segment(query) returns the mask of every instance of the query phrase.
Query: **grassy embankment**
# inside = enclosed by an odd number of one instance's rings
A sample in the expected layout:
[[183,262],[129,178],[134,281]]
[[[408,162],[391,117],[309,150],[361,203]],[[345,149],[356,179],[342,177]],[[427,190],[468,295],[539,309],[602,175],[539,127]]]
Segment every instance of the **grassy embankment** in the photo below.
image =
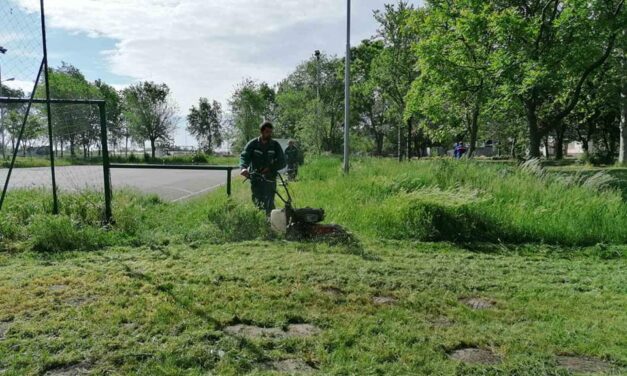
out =
[[[351,177],[342,177],[337,159],[319,159],[303,168],[301,181],[293,186],[298,205],[324,206],[331,221],[345,225],[362,241],[358,247],[292,243],[270,238],[262,217],[248,204],[248,187],[238,183],[233,201],[225,200],[223,192],[178,205],[127,193],[116,194],[116,224],[106,232],[99,228],[98,196],[63,196],[64,215],[57,217],[46,215],[48,199],[36,192],[13,193],[0,222],[4,252],[0,252],[0,371],[9,376],[84,369],[94,373],[181,374],[267,374],[271,368],[310,367],[324,374],[568,375],[566,356],[581,356],[584,362],[598,359],[609,374],[622,374],[627,364],[627,285],[625,249],[626,203],[601,175],[592,180],[559,178],[532,167],[522,170],[506,166],[435,161],[398,165],[390,161],[356,161]],[[239,324],[278,329],[304,323],[315,325],[320,332],[310,336],[249,337],[230,334],[227,327]],[[466,364],[450,359],[448,354],[467,347],[492,351],[494,364]],[[468,307],[468,298],[483,299],[484,309]]]

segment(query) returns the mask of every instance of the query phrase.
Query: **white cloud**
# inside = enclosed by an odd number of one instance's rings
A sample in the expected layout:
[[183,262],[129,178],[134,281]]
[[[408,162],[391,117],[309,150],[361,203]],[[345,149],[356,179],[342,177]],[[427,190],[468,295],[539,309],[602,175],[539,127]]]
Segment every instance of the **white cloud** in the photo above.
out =
[[[343,55],[345,47],[345,22],[346,2],[341,0],[46,0],[48,26],[74,32],[84,33],[93,37],[104,36],[117,40],[116,48],[103,54],[113,73],[139,80],[151,80],[168,83],[182,111],[186,111],[202,95],[225,103],[236,85],[246,76],[274,83],[287,75],[298,63],[307,58],[317,49],[333,54]],[[379,9],[392,0],[353,0],[353,43],[370,36],[376,32],[376,24],[372,17],[372,9]],[[38,10],[39,0],[13,0],[33,11]]]
[[15,90],[19,89],[23,91],[26,95],[30,95],[33,89],[34,85],[34,81],[16,80],[12,80],[14,81],[3,82],[3,85],[10,88]]

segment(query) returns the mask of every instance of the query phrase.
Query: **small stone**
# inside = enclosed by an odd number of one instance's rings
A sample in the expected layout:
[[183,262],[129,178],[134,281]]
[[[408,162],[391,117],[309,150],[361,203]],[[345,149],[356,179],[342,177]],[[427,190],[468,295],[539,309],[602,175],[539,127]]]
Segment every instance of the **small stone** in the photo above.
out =
[[489,350],[477,348],[461,348],[463,349],[458,349],[449,354],[449,358],[456,360],[469,364],[479,364],[492,365],[500,363],[500,358],[491,351]]
[[213,349],[209,351],[211,354],[216,356],[220,358],[223,358],[226,354],[226,352],[222,350],[217,350]]
[[585,373],[593,373],[604,372],[608,371],[612,368],[612,364],[610,362],[595,358],[574,356],[558,356],[557,359],[558,366],[566,369],[572,372]]
[[480,310],[489,309],[493,307],[494,307],[494,303],[488,300],[481,298],[466,298],[468,299],[463,299],[462,302],[467,306],[474,310]]
[[376,296],[378,297],[374,297],[372,300],[375,305],[384,305],[393,304],[397,302],[398,301],[396,298],[387,296]]

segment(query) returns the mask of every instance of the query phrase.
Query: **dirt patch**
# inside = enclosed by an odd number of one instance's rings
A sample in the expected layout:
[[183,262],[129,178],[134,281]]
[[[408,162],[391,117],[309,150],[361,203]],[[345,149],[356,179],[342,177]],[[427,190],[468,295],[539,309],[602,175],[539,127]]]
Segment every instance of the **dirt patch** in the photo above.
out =
[[322,288],[322,292],[323,292],[329,295],[336,297],[340,296],[344,294],[344,291],[339,288],[330,286],[332,287],[326,287]]
[[310,324],[290,324],[285,332],[282,328],[266,328],[250,325],[237,324],[239,325],[228,326],[224,330],[226,333],[237,336],[253,339],[257,339],[261,338],[268,339],[280,339],[290,337],[302,337],[300,338],[308,337],[319,334],[322,331],[317,327]]
[[267,364],[268,368],[276,371],[281,372],[287,373],[293,375],[302,375],[313,374],[316,370],[305,362],[301,360],[293,359],[286,359],[288,360],[275,361]]
[[557,359],[558,366],[566,369],[569,371],[577,373],[592,373],[605,372],[610,370],[614,367],[610,362],[595,358],[584,357],[574,356],[558,356]]
[[249,338],[284,338],[288,334],[279,328],[265,328],[249,325],[238,324],[238,325],[229,326],[224,329],[225,332],[232,335]]
[[465,298],[467,299],[462,299],[461,302],[470,308],[474,310],[482,310],[489,309],[494,307],[494,302],[491,301],[486,299],[480,298]]
[[95,301],[97,299],[93,297],[74,297],[65,301],[65,303],[73,307],[79,307],[90,303]]
[[463,362],[469,364],[479,364],[492,365],[500,363],[500,358],[490,350],[477,348],[461,348],[463,349],[458,349],[450,353],[449,356],[452,359]]
[[51,370],[45,373],[45,376],[77,376],[88,375],[92,366],[88,362],[83,362],[73,365],[64,367]]
[[9,328],[9,327],[8,323],[6,323],[0,322],[0,340],[2,340],[4,339]]
[[438,328],[448,328],[453,326],[454,325],[454,321],[453,321],[447,317],[443,316],[434,319],[430,321],[431,326]]
[[390,305],[395,303],[399,301],[396,298],[387,296],[377,296],[372,299],[372,300],[375,305]]
[[292,324],[288,326],[287,335],[291,337],[308,337],[316,335],[322,331],[317,327],[310,324]]
[[57,284],[49,286],[49,290],[54,292],[58,292],[66,290],[68,287],[67,285],[61,284]]

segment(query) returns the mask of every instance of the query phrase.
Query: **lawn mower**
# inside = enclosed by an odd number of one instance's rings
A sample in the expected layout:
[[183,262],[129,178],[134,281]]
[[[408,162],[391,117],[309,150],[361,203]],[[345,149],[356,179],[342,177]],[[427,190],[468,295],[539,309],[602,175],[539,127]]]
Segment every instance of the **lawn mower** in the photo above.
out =
[[[268,179],[260,173],[255,172],[250,174],[250,180],[255,180],[270,184],[276,183],[275,195],[284,203],[284,209],[276,209],[271,212],[270,219],[270,223],[273,230],[278,233],[285,235],[288,240],[315,240],[320,239],[345,241],[350,239],[351,235],[339,225],[327,224],[321,224],[325,217],[325,213],[324,209],[319,208],[296,208],[293,204],[293,200],[287,184],[280,172],[277,176],[279,181]],[[279,184],[283,187],[285,192],[285,197],[280,193],[278,188]]]

